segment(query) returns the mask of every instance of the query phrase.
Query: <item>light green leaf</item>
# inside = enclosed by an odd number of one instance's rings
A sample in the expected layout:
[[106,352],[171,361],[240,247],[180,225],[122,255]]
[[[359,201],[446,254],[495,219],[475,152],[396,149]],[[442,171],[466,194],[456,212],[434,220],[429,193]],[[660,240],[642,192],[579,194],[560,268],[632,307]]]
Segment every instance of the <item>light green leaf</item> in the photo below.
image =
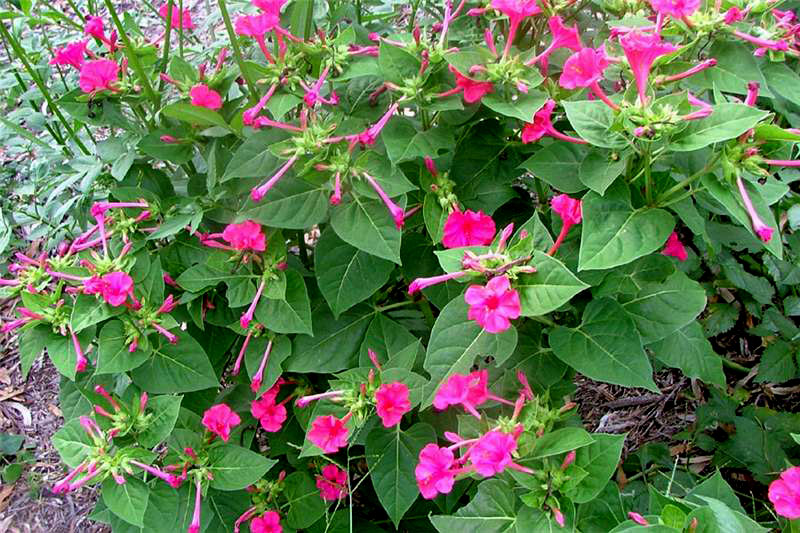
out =
[[148,504],[149,494],[149,488],[144,482],[133,476],[127,476],[125,484],[117,484],[112,477],[108,477],[102,484],[102,493],[103,501],[110,511],[130,524],[142,527],[144,515]]
[[207,108],[192,105],[185,102],[176,102],[165,107],[162,111],[164,115],[193,125],[206,126],[219,126],[226,129],[230,129],[222,116],[217,112]]
[[149,399],[147,406],[147,412],[152,415],[145,429],[137,435],[137,439],[140,444],[147,448],[152,448],[166,439],[172,431],[174,427],[178,417],[183,396],[179,395],[160,395]]
[[152,353],[149,348],[144,348],[145,343],[141,343],[134,352],[129,352],[129,346],[126,342],[127,338],[124,332],[124,324],[118,320],[114,320],[105,324],[101,330],[98,342],[98,353],[96,375],[126,372],[138,367],[148,360]]
[[584,146],[561,142],[555,142],[538,151],[519,166],[526,169],[536,177],[544,181],[558,191],[571,194],[585,190],[586,185],[580,181],[579,174],[582,163],[589,150]]
[[574,427],[565,427],[546,433],[534,441],[534,447],[529,457],[534,458],[540,458],[547,457],[564,453],[592,444],[594,440],[590,434],[582,428]]
[[711,345],[704,335],[702,328],[698,322],[692,322],[686,326],[661,340],[649,346],[656,358],[666,365],[671,367],[678,368],[688,377],[700,379],[705,382],[723,387],[725,386],[725,377],[720,356],[715,353]]
[[292,357],[287,360],[284,366],[286,371],[293,372],[334,372],[354,367],[358,360],[358,351],[365,333],[373,315],[363,307],[357,307],[340,316],[339,319],[334,319],[324,308],[315,312],[317,327],[314,335],[298,335],[294,340]]
[[187,333],[183,332],[178,334],[179,340],[175,345],[165,342],[158,347],[153,349],[153,356],[142,365],[132,371],[131,377],[134,382],[145,391],[152,393],[179,393],[195,391],[220,386],[216,375],[205,352],[200,344]]
[[524,122],[531,122],[536,112],[541,109],[548,97],[545,93],[537,90],[529,90],[527,94],[520,94],[509,101],[505,96],[499,93],[492,93],[482,98],[481,103],[490,109],[502,115],[518,119]]
[[304,279],[297,271],[288,269],[285,273],[286,277],[286,288],[285,299],[272,299],[262,298],[256,307],[255,316],[267,329],[277,333],[290,333],[313,334],[310,303]]
[[324,515],[326,510],[326,503],[320,496],[320,491],[317,487],[314,479],[307,473],[300,471],[295,471],[287,476],[283,482],[284,494],[288,500],[289,510],[285,518],[285,525],[292,528],[301,529],[308,528]]
[[327,217],[329,204],[328,193],[325,189],[298,178],[287,176],[279,181],[260,202],[242,212],[237,221],[251,219],[271,227],[291,229],[304,229],[320,223]]
[[506,482],[496,478],[492,478],[480,483],[476,496],[465,506],[459,509],[455,514],[450,516],[440,515],[431,516],[430,520],[439,533],[513,533],[518,531],[516,526],[518,518],[517,499],[512,488]]
[[395,166],[399,163],[421,157],[429,156],[435,158],[452,148],[455,144],[454,132],[450,127],[440,126],[423,131],[418,131],[411,120],[407,118],[397,117],[389,121],[382,131],[381,136],[386,147],[386,153]]
[[536,273],[520,275],[515,286],[520,296],[521,316],[539,316],[556,310],[588,286],[575,276],[569,269],[556,259],[540,251],[536,250],[533,255],[532,263],[536,268]]
[[259,480],[277,461],[265,457],[248,449],[232,444],[225,444],[213,447],[209,451],[209,470],[213,476],[210,485],[214,489],[226,491],[241,490]]
[[672,139],[669,146],[673,150],[678,152],[698,150],[715,143],[738,137],[755,126],[760,121],[770,114],[755,107],[734,103],[723,103],[715,106],[712,114],[704,119],[693,121],[688,126]]
[[570,496],[575,503],[585,503],[594,499],[604,488],[615,471],[620,458],[626,435],[615,435],[596,433],[591,435],[596,441],[588,446],[580,448],[576,455],[575,465],[589,473],[581,482]]
[[592,145],[604,148],[621,148],[626,146],[630,143],[621,133],[612,129],[614,121],[614,113],[606,104],[599,100],[590,101],[566,101],[562,102],[570,123],[580,137]]
[[396,227],[392,218],[385,206],[381,202],[354,196],[351,202],[338,206],[333,210],[331,221],[332,228],[341,239],[351,245],[372,255],[400,264],[400,255],[401,233]]

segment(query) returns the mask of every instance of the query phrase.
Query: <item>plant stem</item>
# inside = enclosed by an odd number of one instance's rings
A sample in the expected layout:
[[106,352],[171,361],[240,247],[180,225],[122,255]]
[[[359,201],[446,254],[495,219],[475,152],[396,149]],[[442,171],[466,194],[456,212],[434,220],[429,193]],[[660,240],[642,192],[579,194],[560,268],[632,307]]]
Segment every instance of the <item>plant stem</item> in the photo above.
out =
[[684,188],[711,171],[717,164],[722,155],[720,152],[699,171],[683,180],[660,195],[657,201],[659,205],[675,193],[683,191]]
[[748,373],[752,370],[744,366],[733,361],[732,361],[725,357],[721,357],[722,362],[723,366],[725,366],[731,369],[744,373]]
[[652,189],[653,185],[652,181],[651,166],[652,161],[649,146],[644,154],[643,159],[643,167],[645,175],[645,197],[647,205],[651,206],[653,202],[652,193]]
[[249,98],[251,103],[257,102],[257,93],[255,85],[248,74],[245,68],[242,53],[226,7],[225,0],[217,0],[230,42],[233,49],[234,57],[240,70],[242,76],[246,83],[250,93]]
[[399,302],[383,306],[376,307],[374,312],[378,313],[393,309],[410,305],[414,305],[414,301],[408,300],[407,301]]
[[59,107],[53,99],[48,89],[30,63],[24,50],[7,29],[4,24],[0,23],[0,31],[5,39],[11,46],[17,57],[22,63],[26,70],[42,93],[50,108],[65,128],[69,136],[76,144],[85,155],[89,155],[90,151],[80,139],[74,130],[61,112]]
[[79,9],[78,9],[73,0],[67,0],[67,2],[72,9],[81,21],[83,23],[85,23],[85,18],[84,16]]
[[128,60],[130,65],[138,77],[147,98],[153,103],[154,107],[153,114],[160,105],[160,95],[154,91],[149,79],[145,72],[138,56],[135,52],[133,45],[118,16],[111,0],[104,0],[104,1],[114,25],[117,29],[119,36],[125,45],[123,51]]
[[435,320],[430,304],[424,297],[417,302],[423,314],[429,327],[433,327]]
[[[159,72],[163,73],[166,71],[169,58],[172,24],[172,16],[171,16],[174,4],[174,0],[168,0],[167,7],[167,13],[169,14],[166,20],[166,28],[164,36],[162,59],[162,63]],[[160,93],[163,88],[164,81],[160,79],[159,82],[158,89]]]

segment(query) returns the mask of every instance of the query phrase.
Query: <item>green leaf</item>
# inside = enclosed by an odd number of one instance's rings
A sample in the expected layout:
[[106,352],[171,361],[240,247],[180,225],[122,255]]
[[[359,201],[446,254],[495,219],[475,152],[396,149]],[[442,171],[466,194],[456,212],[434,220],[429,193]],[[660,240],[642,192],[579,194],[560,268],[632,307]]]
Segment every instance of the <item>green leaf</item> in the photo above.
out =
[[382,74],[386,81],[390,81],[399,84],[403,84],[408,79],[413,77],[418,73],[420,66],[420,60],[418,56],[411,53],[404,48],[392,45],[385,42],[381,42],[379,48],[378,63]]
[[723,387],[725,386],[725,377],[720,356],[715,353],[711,345],[704,335],[702,328],[697,321],[691,323],[648,347],[661,362],[668,366],[680,369],[686,376],[699,379],[705,382]]
[[353,196],[352,201],[339,206],[333,210],[331,221],[332,228],[341,239],[351,245],[372,255],[400,264],[400,255],[401,233],[396,227],[390,214],[382,202]]
[[[62,336],[46,330],[48,337],[45,341],[48,355],[56,368],[61,374],[71,380],[74,380],[76,375],[75,366],[77,359],[77,354],[70,335]],[[88,348],[95,338],[95,327],[91,326],[77,334],[77,339],[85,355]]]
[[53,436],[51,440],[53,445],[57,450],[62,461],[71,469],[76,468],[79,464],[85,460],[94,449],[94,444],[90,437],[80,424],[79,419],[75,418],[66,422]]
[[273,175],[285,162],[274,155],[269,151],[268,147],[281,141],[287,137],[286,133],[276,128],[258,131],[244,141],[234,153],[232,158],[225,169],[225,173],[222,178],[223,182],[233,178],[242,178],[265,177]]
[[162,395],[149,399],[147,407],[147,411],[153,413],[145,429],[137,435],[137,439],[140,444],[147,448],[152,448],[166,439],[172,431],[177,421],[183,396]]
[[300,274],[294,270],[285,271],[286,279],[286,290],[285,299],[272,299],[262,298],[257,305],[255,313],[255,318],[268,329],[276,333],[290,333],[313,334],[310,303],[304,279]]
[[447,212],[442,208],[439,202],[439,197],[435,194],[430,192],[425,195],[423,202],[423,218],[429,235],[434,244],[440,243],[443,237],[443,229],[448,216]]
[[211,487],[218,490],[226,491],[241,490],[261,479],[264,474],[278,462],[248,449],[232,444],[223,444],[210,448],[209,453],[209,470],[213,477],[210,483]]
[[588,152],[586,147],[564,142],[555,142],[538,151],[519,166],[529,171],[536,177],[546,182],[558,191],[566,193],[576,193],[584,190],[587,186],[579,180],[579,173],[582,163]]
[[431,516],[430,520],[439,533],[513,533],[517,531],[518,512],[516,508],[518,501],[511,487],[506,482],[496,478],[492,478],[480,483],[477,493],[466,506],[462,507],[453,515],[449,516],[439,515]]
[[382,131],[381,136],[385,145],[387,154],[393,164],[428,156],[435,158],[451,149],[456,144],[452,128],[441,126],[436,127],[423,131],[418,131],[410,119],[397,117],[388,122]]
[[633,317],[642,339],[642,343],[648,344],[662,339],[693,321],[702,312],[706,305],[706,298],[705,291],[699,283],[690,279],[680,271],[676,271],[662,283],[646,283],[634,298],[624,302],[623,307]]
[[418,423],[404,431],[400,431],[400,424],[388,430],[378,426],[370,432],[367,438],[365,451],[374,489],[381,504],[396,527],[402,518],[417,498],[419,493],[414,472],[420,451],[427,444],[436,441],[436,432],[432,426],[422,423]]
[[24,330],[19,337],[19,347],[20,365],[23,379],[26,379],[29,371],[35,361],[42,353],[51,335],[50,327],[43,325],[38,325],[32,328]]
[[[371,364],[368,354],[369,349],[374,350],[382,364],[398,356],[409,355],[408,348],[414,344],[413,356],[417,353],[417,346],[419,339],[398,323],[379,313],[374,316],[367,330],[359,351],[359,366],[370,366]],[[409,363],[406,369],[412,368]]]
[[194,154],[194,145],[188,142],[172,143],[165,142],[160,138],[164,135],[174,134],[176,132],[169,130],[157,130],[151,132],[145,136],[138,142],[137,147],[142,153],[146,155],[162,161],[167,161],[178,165],[183,164],[191,160]]
[[569,495],[575,503],[585,503],[594,499],[604,488],[615,471],[620,458],[626,435],[615,435],[596,433],[592,434],[595,442],[588,446],[580,448],[576,455],[575,465],[589,473],[575,489],[573,494]]
[[234,273],[222,270],[206,264],[196,264],[187,269],[175,280],[178,285],[184,289],[191,292],[200,292],[209,287],[214,287],[222,282],[231,283],[237,280],[253,280],[257,277],[249,273]]
[[555,355],[581,373],[593,379],[630,387],[642,387],[655,392],[660,392],[652,378],[652,367],[642,347],[641,340],[632,319],[626,314],[623,307],[610,298],[594,299],[589,303],[584,311],[582,324],[576,328],[572,329],[560,326],[552,330],[549,340]]
[[319,288],[326,300],[335,317],[360,302],[368,298],[387,282],[395,266],[391,262],[366,253],[344,242],[330,229],[326,229],[321,235],[315,248],[314,265]]
[[630,192],[626,184],[619,183],[608,189],[603,197],[594,192],[590,192],[583,198],[582,205],[583,218],[578,270],[590,270],[605,269],[626,264],[640,257],[653,252],[663,246],[674,226],[673,217],[663,209],[647,208],[633,209],[630,200]]
[[621,148],[626,146],[630,143],[620,132],[612,130],[615,116],[613,111],[604,103],[598,99],[590,101],[562,101],[563,105],[570,123],[579,136],[592,145],[604,148]]
[[692,502],[702,505],[703,500],[698,499],[702,496],[714,498],[721,501],[733,510],[741,513],[745,513],[745,509],[743,508],[739,499],[735,492],[725,480],[718,469],[714,474],[693,488],[685,497],[686,500]]
[[[797,93],[796,89],[800,83],[800,76],[784,63],[777,63],[769,62],[761,67],[762,71],[768,82],[769,89],[773,91],[782,97],[790,101],[796,105],[800,105],[800,97]],[[751,78],[752,81],[757,78]]]
[[529,457],[537,459],[562,454],[591,444],[595,441],[590,434],[582,428],[574,427],[565,427],[548,432],[534,441],[534,447]]
[[494,93],[487,95],[481,99],[481,103],[490,109],[502,115],[518,119],[524,122],[531,122],[536,112],[541,109],[548,97],[546,94],[537,90],[529,90],[527,94],[519,94],[517,98],[510,101],[504,96],[498,93]]
[[569,269],[556,259],[540,251],[534,251],[532,264],[536,267],[536,273],[520,275],[515,287],[519,293],[520,299],[522,316],[539,316],[556,310],[588,286],[575,276]]
[[762,96],[771,97],[770,88],[772,88],[772,82],[767,88],[767,83],[762,74],[762,69],[768,65],[761,66],[758,61],[753,55],[753,45],[727,40],[717,40],[708,51],[708,56],[717,59],[717,63],[714,68],[706,69],[692,77],[690,81],[691,85],[706,89],[741,95],[746,95],[748,82],[755,81],[760,84]]
[[517,331],[513,326],[508,330],[500,334],[488,333],[474,321],[467,318],[468,306],[461,297],[457,297],[445,306],[437,318],[432,330],[424,366],[430,375],[431,381],[422,404],[422,409],[429,407],[433,401],[436,391],[444,380],[454,373],[467,374],[470,370],[477,356],[490,354],[495,358],[496,364],[500,364],[510,356],[517,344]]
[[190,392],[219,386],[215,372],[202,346],[188,333],[181,332],[177,344],[162,343],[158,348],[154,348],[152,357],[146,362],[131,372],[131,379],[142,389],[151,393],[177,393]]
[[162,109],[162,115],[195,125],[204,126],[219,126],[226,129],[230,129],[222,116],[217,112],[207,108],[197,106],[184,102],[178,102],[168,105]]
[[125,484],[117,484],[112,477],[108,477],[102,484],[102,493],[103,501],[110,511],[130,524],[142,527],[144,515],[148,504],[149,494],[149,488],[144,482],[133,476],[127,476]]
[[100,301],[93,295],[80,294],[76,297],[72,312],[70,322],[73,329],[76,333],[109,318],[113,315],[118,314],[117,310]]
[[579,169],[578,176],[581,182],[592,190],[601,195],[603,195],[610,185],[622,174],[626,167],[627,158],[615,152],[610,154],[605,151],[593,150],[586,155],[581,163]]
[[712,114],[706,118],[690,122],[689,126],[672,139],[669,146],[673,150],[678,152],[698,150],[715,143],[738,137],[755,126],[760,121],[764,119],[769,113],[748,105],[735,103],[723,103],[715,106]]
[[287,476],[283,482],[283,494],[288,499],[289,510],[285,518],[285,525],[292,528],[304,529],[309,527],[325,514],[327,504],[320,498],[320,491],[316,486],[315,480],[307,473],[300,471],[295,471]]
[[358,359],[358,351],[367,328],[372,317],[372,313],[365,313],[366,308],[357,307],[335,319],[324,309],[317,311],[315,315],[318,326],[314,335],[299,335],[295,338],[293,346],[293,356],[285,363],[285,370],[291,372],[334,372],[356,366]]
[[298,178],[286,176],[280,180],[258,204],[242,212],[237,221],[251,219],[270,227],[292,229],[304,229],[324,221],[328,214],[328,193],[325,189]]
[[126,342],[127,338],[124,332],[124,324],[119,320],[113,320],[104,325],[98,340],[98,353],[96,375],[120,373],[135,369],[148,360],[152,352],[141,345],[133,352],[129,352],[129,346]]
[[797,376],[797,367],[795,363],[795,359],[797,354],[797,349],[791,344],[779,339],[773,344],[769,345],[762,355],[758,370],[758,374],[754,381],[761,383],[766,382],[777,383],[782,383],[794,378]]

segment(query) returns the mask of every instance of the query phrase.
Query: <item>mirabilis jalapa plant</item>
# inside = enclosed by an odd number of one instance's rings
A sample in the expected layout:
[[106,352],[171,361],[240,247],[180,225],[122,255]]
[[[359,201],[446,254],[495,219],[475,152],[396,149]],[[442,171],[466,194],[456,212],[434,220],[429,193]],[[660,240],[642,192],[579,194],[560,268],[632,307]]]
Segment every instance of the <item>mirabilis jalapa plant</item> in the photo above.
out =
[[[768,2],[607,0],[595,11],[573,1],[443,2],[437,19],[420,13],[408,32],[317,20],[307,4],[254,0],[238,14],[217,3],[231,45],[183,59],[183,38],[197,29],[190,12],[171,0],[159,7],[166,31],[149,44],[105,1],[106,14],[81,15],[84,33],[55,51],[50,62],[74,89],[57,101],[77,116],[86,104],[115,113],[136,125],[112,124],[137,150],[136,164],[107,189],[97,188],[85,228],[53,252],[31,257],[20,252],[2,280],[6,297],[20,297],[19,318],[3,325],[3,332],[19,329],[25,372],[44,348],[64,379],[61,403],[68,421],[53,440],[70,472],[52,488],[57,494],[99,484],[103,494],[94,517],[121,531],[328,531],[352,522],[356,498],[373,490],[390,523],[405,530],[460,531],[465,520],[492,531],[599,530],[612,531],[704,531],[734,521],[749,532],[763,528],[718,500],[661,496],[676,511],[634,507],[629,500],[604,514],[591,505],[620,491],[612,481],[625,436],[583,431],[569,394],[574,370],[599,381],[657,391],[650,357],[711,385],[725,386],[721,357],[713,353],[696,320],[706,307],[706,289],[695,280],[699,258],[718,254],[724,246],[707,235],[704,217],[728,216],[772,256],[782,258],[784,236],[771,208],[787,193],[772,174],[800,164],[791,155],[799,134],[759,105],[760,79],[745,85],[716,70],[723,58],[706,55],[710,41],[759,61],[797,63],[799,25],[794,14]],[[778,515],[796,520],[800,490],[793,468],[769,488]],[[426,525],[403,519],[413,506]],[[3,35],[19,53],[18,41],[3,25]],[[308,18],[293,26],[304,4]]]

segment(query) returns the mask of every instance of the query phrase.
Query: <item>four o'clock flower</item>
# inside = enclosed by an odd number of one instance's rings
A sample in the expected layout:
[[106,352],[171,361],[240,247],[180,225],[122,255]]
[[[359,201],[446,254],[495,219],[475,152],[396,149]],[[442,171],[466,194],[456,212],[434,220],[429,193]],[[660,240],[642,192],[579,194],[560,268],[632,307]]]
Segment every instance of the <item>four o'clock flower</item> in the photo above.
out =
[[[191,16],[190,10],[184,8],[182,12],[177,5],[173,5],[171,13],[169,17],[169,24],[174,28],[179,27],[184,30],[191,30],[195,28]],[[168,4],[166,3],[159,8],[159,14],[166,22],[168,15]]]
[[572,90],[578,88],[591,88],[595,95],[614,110],[618,110],[619,106],[610,100],[598,83],[603,77],[604,70],[608,67],[609,63],[604,48],[596,49],[587,47],[580,50],[568,58],[564,65],[562,73],[559,79],[559,85],[564,88]]
[[491,7],[509,17],[509,28],[504,51],[503,57],[507,57],[519,26],[522,21],[526,18],[541,13],[541,8],[538,3],[538,0],[491,0]]
[[469,104],[478,102],[486,95],[494,92],[494,87],[492,83],[488,81],[480,81],[474,80],[464,75],[451,65],[447,66],[456,78],[456,87],[450,90],[438,94],[437,97],[445,97],[463,92],[464,101]]
[[376,192],[388,209],[398,230],[402,228],[405,219],[407,215],[404,210],[393,202],[385,192],[377,181],[372,176],[365,172],[364,171],[363,176]]
[[649,0],[653,8],[659,15],[668,16],[679,19],[692,15],[699,7],[701,3],[701,0]]
[[260,202],[270,189],[281,179],[297,160],[299,156],[294,155],[265,183],[251,190],[251,199],[255,202]]
[[777,514],[790,520],[800,519],[800,467],[791,467],[781,473],[779,478],[771,482],[768,489],[768,496],[770,501],[773,505]]
[[312,422],[311,427],[307,435],[308,439],[325,453],[335,453],[341,448],[347,446],[348,432],[346,424],[352,416],[352,412],[347,412],[349,413],[340,419],[332,415],[319,416]]
[[413,294],[430,286],[445,282],[450,280],[459,278],[467,275],[467,272],[461,271],[426,278],[415,278],[409,286],[408,293]]
[[270,339],[267,344],[258,369],[256,373],[252,378],[251,383],[251,390],[257,394],[262,384],[264,371],[266,367],[267,362],[272,349],[273,343],[272,339]]
[[196,475],[195,484],[195,503],[192,522],[187,530],[187,533],[199,533],[201,525],[200,518],[201,520],[201,508],[202,486],[200,477]]
[[469,449],[469,459],[478,474],[484,477],[489,477],[498,474],[513,464],[512,453],[517,449],[517,442],[515,436],[496,429],[488,432],[481,436],[476,444]]
[[252,321],[254,314],[256,308],[266,284],[266,280],[262,279],[259,285],[256,293],[253,300],[245,313],[242,314],[240,318],[240,325],[243,329],[247,330],[251,321]]
[[482,211],[475,212],[470,210],[462,211],[457,209],[450,213],[444,225],[442,243],[447,248],[453,248],[469,246],[483,246],[491,244],[496,232],[496,227],[493,219]]
[[114,85],[118,80],[119,66],[116,62],[106,59],[99,59],[84,62],[80,68],[79,85],[81,89],[84,93],[94,93],[100,91],[107,90],[114,91]]
[[484,369],[465,375],[456,373],[450,376],[437,391],[434,397],[433,404],[436,409],[442,410],[454,405],[460,405],[468,412],[477,418],[482,418],[476,408],[491,399],[506,404],[511,404],[508,401],[491,393],[488,389],[488,371]]
[[80,70],[84,63],[84,57],[86,53],[88,40],[82,40],[77,42],[69,43],[64,47],[55,49],[54,57],[48,63],[52,65],[71,66],[78,70]]
[[71,326],[69,326],[69,330],[74,350],[76,352],[76,356],[75,373],[85,372],[88,362],[88,361],[84,354],[77,336]]
[[686,261],[688,258],[688,254],[683,244],[680,240],[677,232],[672,232],[668,239],[664,248],[661,252],[662,255],[674,257],[680,261]]
[[316,486],[320,492],[320,497],[325,501],[335,501],[343,499],[347,494],[347,473],[333,464],[329,464],[322,468],[321,474],[316,477]]
[[430,443],[421,450],[415,470],[415,476],[419,490],[424,499],[433,499],[439,494],[447,494],[452,490],[455,480],[456,473],[454,471],[455,457],[453,451],[447,448],[441,448],[434,443]]
[[304,101],[308,107],[313,108],[317,102],[328,105],[336,105],[338,102],[338,97],[335,92],[332,92],[329,98],[323,98],[320,93],[330,68],[326,66],[321,73],[319,78],[312,86],[308,86],[301,82],[305,90]]
[[204,84],[196,84],[190,89],[189,94],[192,106],[201,107],[213,110],[221,109],[222,105],[222,100],[220,94]]
[[647,105],[647,98],[648,80],[653,63],[659,57],[673,52],[678,49],[672,44],[662,41],[660,35],[653,33],[646,33],[634,30],[620,37],[619,41],[627,58],[638,88],[639,99],[642,106]]
[[471,285],[465,293],[464,298],[469,307],[468,318],[475,321],[489,333],[500,333],[509,329],[511,325],[510,320],[519,318],[521,309],[519,295],[517,291],[511,288],[508,278],[503,275],[492,278],[485,286]]
[[741,177],[737,177],[737,186],[741,196],[744,205],[751,220],[753,230],[760,239],[764,242],[770,242],[774,230],[763,222],[757,213],[750,198],[745,185]]
[[220,437],[223,441],[227,442],[230,437],[231,430],[234,426],[238,425],[241,421],[240,417],[227,405],[223,403],[213,406],[205,411],[202,420],[202,424],[213,434]]
[[572,198],[565,194],[561,194],[552,198],[551,203],[552,208],[562,219],[562,227],[556,241],[548,252],[551,257],[555,253],[563,242],[572,226],[581,222],[582,218],[582,212],[581,201]]
[[411,410],[411,405],[409,399],[409,390],[407,386],[400,382],[393,382],[395,383],[383,384],[375,391],[376,412],[381,419],[384,427],[388,428],[397,425],[401,420],[404,414]]
[[628,517],[634,522],[639,525],[644,526],[649,526],[649,522],[640,514],[632,511],[628,513]]
[[103,298],[110,306],[117,307],[124,304],[129,296],[134,303],[134,307],[137,303],[133,293],[134,285],[133,279],[125,272],[118,271],[106,274],[100,278],[102,283],[100,291]]
[[545,102],[542,108],[534,114],[533,122],[527,123],[524,125],[521,136],[522,142],[526,144],[537,141],[547,135],[551,136],[558,139],[577,144],[587,144],[585,140],[567,135],[557,131],[552,123],[552,113],[556,105],[554,100],[550,99]]
[[551,53],[557,49],[562,48],[568,48],[574,51],[579,51],[583,48],[580,38],[577,26],[568,27],[564,25],[560,16],[553,16],[548,19],[548,24],[552,38],[551,44],[541,53],[526,62],[526,66],[531,66],[537,63],[541,63],[543,72],[546,74],[548,66],[548,59]]
[[271,510],[264,513],[263,515],[253,518],[250,523],[250,529],[251,533],[282,533],[283,529],[280,523],[280,514],[276,511]]
[[263,13],[259,15],[243,15],[238,17],[235,22],[235,30],[237,34],[248,36],[255,38],[265,58],[271,63],[275,63],[275,59],[269,51],[266,44],[265,34],[279,27],[280,21],[280,15],[272,13]]

